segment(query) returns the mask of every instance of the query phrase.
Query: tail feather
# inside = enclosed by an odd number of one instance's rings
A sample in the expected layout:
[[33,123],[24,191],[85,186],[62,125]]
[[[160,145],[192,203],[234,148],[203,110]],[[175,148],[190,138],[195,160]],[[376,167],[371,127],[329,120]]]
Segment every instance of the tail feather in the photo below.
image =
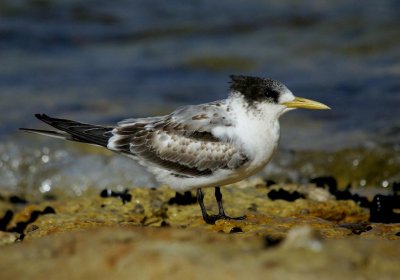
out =
[[74,121],[63,119],[53,118],[48,116],[44,114],[36,114],[35,117],[44,122],[59,130],[57,131],[42,130],[21,128],[24,131],[48,136],[58,138],[74,141],[98,145],[106,147],[108,143],[109,138],[112,137],[112,133],[113,127],[107,127],[82,123]]
[[51,137],[56,138],[58,138],[66,140],[73,140],[68,138],[70,138],[70,135],[61,131],[40,130],[38,129],[20,128],[20,130],[25,132],[42,135]]

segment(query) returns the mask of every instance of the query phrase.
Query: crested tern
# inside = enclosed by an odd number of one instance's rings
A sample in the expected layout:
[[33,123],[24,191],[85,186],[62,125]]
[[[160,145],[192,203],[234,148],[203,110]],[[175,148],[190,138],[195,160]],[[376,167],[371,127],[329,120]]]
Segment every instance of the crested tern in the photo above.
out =
[[[242,219],[246,217],[230,217],[225,214],[220,186],[238,182],[256,173],[266,166],[276,150],[280,134],[279,116],[295,108],[316,109],[331,109],[324,104],[304,98],[297,97],[282,83],[276,80],[249,76],[230,75],[230,94],[227,99],[198,105],[191,105],[180,108],[166,116],[126,119],[113,126],[94,125],[63,119],[53,118],[43,114],[34,115],[40,120],[57,129],[53,131],[21,128],[25,131],[78,142],[98,145],[136,160],[154,174],[159,182],[166,184],[177,191],[197,190],[197,199],[201,209],[204,221],[209,224],[214,224],[217,219]],[[208,215],[203,201],[204,195],[201,188],[214,187],[219,211],[217,215]]]

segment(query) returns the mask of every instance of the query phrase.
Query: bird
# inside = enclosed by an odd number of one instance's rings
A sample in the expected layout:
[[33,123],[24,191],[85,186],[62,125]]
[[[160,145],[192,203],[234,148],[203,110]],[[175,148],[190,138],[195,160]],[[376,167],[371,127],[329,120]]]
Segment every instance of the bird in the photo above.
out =
[[[240,181],[255,174],[266,166],[277,149],[280,135],[279,117],[285,113],[297,108],[312,109],[331,109],[327,105],[313,100],[297,97],[280,81],[268,78],[240,75],[231,75],[228,98],[222,100],[196,105],[189,105],[179,108],[168,115],[151,117],[125,119],[112,126],[95,125],[64,119],[50,117],[45,114],[35,114],[36,118],[51,126],[57,130],[47,130],[20,128],[24,131],[77,142],[100,146],[133,159],[153,173],[158,181],[169,186],[177,192],[196,190],[197,200],[205,223],[214,225],[217,220],[244,220],[246,216],[230,217],[225,212],[220,187]],[[214,193],[218,208],[218,214],[209,214],[205,208],[203,188],[214,188]]]

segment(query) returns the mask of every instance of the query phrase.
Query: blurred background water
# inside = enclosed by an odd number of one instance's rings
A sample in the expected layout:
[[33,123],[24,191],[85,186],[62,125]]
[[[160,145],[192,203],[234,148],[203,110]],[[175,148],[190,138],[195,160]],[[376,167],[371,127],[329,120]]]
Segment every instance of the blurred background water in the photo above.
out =
[[400,147],[400,4],[398,0],[364,1],[285,0],[261,1],[226,0],[172,1],[36,0],[0,0],[0,187],[13,190],[49,192],[55,188],[64,188],[78,194],[90,187],[131,187],[131,182],[143,186],[154,186],[153,180],[143,169],[126,159],[101,153],[99,149],[84,148],[79,144],[70,144],[47,138],[23,134],[16,130],[20,127],[43,127],[32,115],[37,113],[101,124],[111,124],[124,118],[165,114],[182,105],[207,102],[227,97],[229,74],[257,75],[282,80],[296,95],[321,101],[332,107],[331,112],[298,110],[282,117],[282,135],[280,152],[262,176],[302,182],[313,176],[331,174],[344,176],[343,183],[347,181],[360,186],[370,185],[386,187],[400,178]]

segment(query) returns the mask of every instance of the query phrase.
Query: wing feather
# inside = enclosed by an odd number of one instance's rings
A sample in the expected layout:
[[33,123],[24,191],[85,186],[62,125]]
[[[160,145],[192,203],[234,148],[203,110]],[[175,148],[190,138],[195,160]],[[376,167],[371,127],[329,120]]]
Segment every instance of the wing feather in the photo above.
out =
[[169,170],[175,174],[189,176],[208,175],[219,169],[235,169],[241,166],[248,160],[245,154],[231,142],[217,137],[212,133],[212,128],[219,126],[229,127],[233,125],[228,119],[226,112],[223,108],[223,104],[216,102],[207,104],[184,107],[164,117],[158,117],[146,119],[132,119],[121,122],[113,131],[113,137],[109,140],[108,148],[135,156],[145,165],[149,165]]

